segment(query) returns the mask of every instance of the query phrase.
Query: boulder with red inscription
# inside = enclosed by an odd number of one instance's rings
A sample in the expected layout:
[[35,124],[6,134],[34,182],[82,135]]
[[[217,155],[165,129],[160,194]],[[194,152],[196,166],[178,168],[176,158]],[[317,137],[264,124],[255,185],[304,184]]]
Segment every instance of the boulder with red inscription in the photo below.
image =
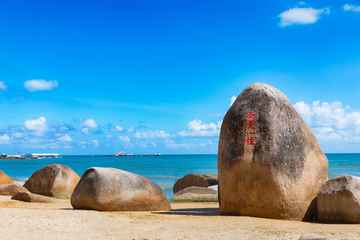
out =
[[246,88],[238,97],[226,114],[223,120],[220,135],[218,153],[219,202],[221,215],[243,215],[279,219],[302,220],[310,204],[317,195],[322,185],[327,181],[328,161],[313,133],[283,93],[267,84],[255,83]]

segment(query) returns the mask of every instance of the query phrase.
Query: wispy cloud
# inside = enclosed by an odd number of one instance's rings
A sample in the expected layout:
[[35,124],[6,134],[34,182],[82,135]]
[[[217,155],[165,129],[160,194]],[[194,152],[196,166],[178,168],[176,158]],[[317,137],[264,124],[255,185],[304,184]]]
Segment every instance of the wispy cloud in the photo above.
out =
[[29,80],[24,83],[24,88],[31,92],[49,90],[51,90],[57,87],[58,87],[58,80],[48,81],[41,79],[32,79],[34,80]]
[[0,81],[0,90],[6,90],[8,87],[5,83],[4,81]]
[[209,142],[194,144],[196,143],[176,143],[172,140],[171,139],[168,139],[164,140],[165,147],[170,148],[176,149],[180,148],[184,148],[189,149],[199,147],[205,147],[209,144],[214,144],[210,141],[207,141]]
[[218,124],[213,123],[207,124],[203,124],[201,120],[199,120],[194,119],[194,120],[189,122],[187,130],[182,131],[178,132],[179,135],[185,137],[209,137],[218,136],[220,133],[220,129],[222,122],[222,120],[217,123]]
[[145,138],[149,139],[156,138],[173,138],[177,136],[174,134],[166,133],[165,131],[161,130],[160,131],[156,130],[157,131],[140,132],[137,131],[133,136],[133,137],[138,138]]
[[119,139],[124,142],[130,143],[130,140],[128,136],[119,136]]
[[237,99],[236,96],[232,96],[230,100],[230,104],[229,107],[231,107],[236,100]]
[[284,27],[297,24],[299,25],[312,24],[318,21],[323,14],[327,15],[331,13],[329,8],[315,9],[311,7],[309,8],[300,8],[296,7],[285,11],[278,15],[281,19],[279,25],[282,27]]
[[346,3],[343,7],[343,10],[346,11],[360,12],[360,6],[353,5],[347,4]]

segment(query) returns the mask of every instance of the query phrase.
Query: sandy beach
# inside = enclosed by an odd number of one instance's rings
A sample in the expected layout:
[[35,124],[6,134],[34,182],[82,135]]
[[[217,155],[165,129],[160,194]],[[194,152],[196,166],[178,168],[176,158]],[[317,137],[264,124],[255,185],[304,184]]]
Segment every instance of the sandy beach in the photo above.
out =
[[334,224],[330,225],[258,218],[238,216],[218,216],[218,203],[171,203],[172,211],[166,212],[103,212],[79,210],[73,210],[69,200],[64,200],[64,203],[30,203],[12,200],[6,196],[0,196],[0,233],[1,239],[130,239],[299,239],[302,234],[311,233],[323,235],[333,239],[360,239],[360,225],[346,225]]

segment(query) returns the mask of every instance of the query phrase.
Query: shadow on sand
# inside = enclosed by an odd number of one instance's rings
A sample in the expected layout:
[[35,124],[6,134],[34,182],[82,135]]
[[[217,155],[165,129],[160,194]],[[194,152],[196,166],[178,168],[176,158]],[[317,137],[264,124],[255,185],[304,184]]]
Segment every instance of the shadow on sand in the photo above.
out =
[[183,215],[202,216],[218,216],[219,214],[219,208],[186,208],[184,209],[174,209],[167,212],[151,212],[154,214],[175,215]]

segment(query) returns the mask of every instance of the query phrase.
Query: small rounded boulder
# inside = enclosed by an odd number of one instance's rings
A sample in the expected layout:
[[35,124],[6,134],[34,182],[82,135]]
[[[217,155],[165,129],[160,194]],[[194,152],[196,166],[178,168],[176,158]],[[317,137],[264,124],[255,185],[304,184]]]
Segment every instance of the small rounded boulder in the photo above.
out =
[[83,209],[103,211],[166,211],[171,209],[170,204],[161,188],[154,182],[142,176],[114,168],[103,168],[95,167],[86,170],[75,189],[71,198],[71,203],[74,209]]
[[33,173],[31,177],[27,180],[24,186],[26,188],[32,193],[38,194],[51,197],[60,198],[70,198],[72,193],[80,179],[80,177],[69,167],[64,165],[58,164],[53,164],[42,168]]

